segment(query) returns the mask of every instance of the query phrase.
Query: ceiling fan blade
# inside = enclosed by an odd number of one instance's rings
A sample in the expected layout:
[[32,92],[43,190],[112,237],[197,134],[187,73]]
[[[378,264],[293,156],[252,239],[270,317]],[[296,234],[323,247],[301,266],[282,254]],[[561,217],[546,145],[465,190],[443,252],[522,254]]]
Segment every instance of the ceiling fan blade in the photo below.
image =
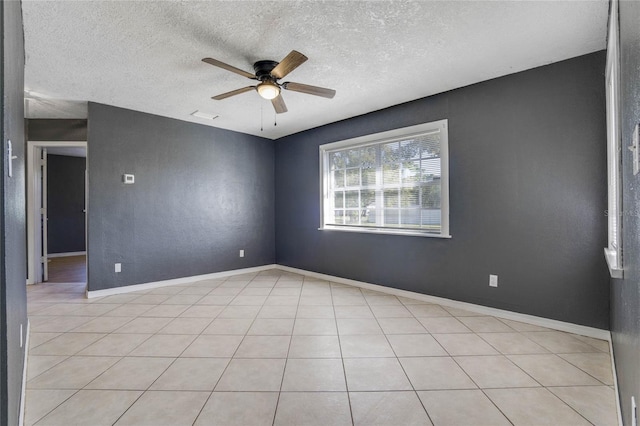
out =
[[212,58],[203,58],[202,61],[209,64],[235,73],[251,79],[257,79],[255,75],[235,67],[222,62]]
[[288,110],[284,101],[281,95],[278,95],[277,97],[271,100],[273,106],[277,114],[284,113],[288,111]]
[[249,86],[239,89],[238,89],[228,92],[212,97],[212,99],[217,100],[222,100],[227,98],[233,96],[247,92],[255,89],[257,87],[255,86]]
[[335,90],[309,85],[292,82],[286,82],[281,85],[285,89],[307,94],[329,98],[333,98],[337,92]]
[[299,52],[293,50],[271,71],[271,75],[278,79],[282,78],[291,72],[303,63],[309,59],[306,56]]

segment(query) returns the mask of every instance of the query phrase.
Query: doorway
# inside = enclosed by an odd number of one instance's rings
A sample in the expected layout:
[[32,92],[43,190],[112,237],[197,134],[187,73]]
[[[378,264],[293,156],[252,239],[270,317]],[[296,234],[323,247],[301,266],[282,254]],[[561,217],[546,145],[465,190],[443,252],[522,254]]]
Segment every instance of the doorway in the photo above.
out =
[[28,269],[27,284],[51,283],[55,282],[80,283],[86,288],[86,254],[87,176],[86,172],[87,142],[45,141],[29,141],[27,145],[27,228],[28,240],[27,259]]

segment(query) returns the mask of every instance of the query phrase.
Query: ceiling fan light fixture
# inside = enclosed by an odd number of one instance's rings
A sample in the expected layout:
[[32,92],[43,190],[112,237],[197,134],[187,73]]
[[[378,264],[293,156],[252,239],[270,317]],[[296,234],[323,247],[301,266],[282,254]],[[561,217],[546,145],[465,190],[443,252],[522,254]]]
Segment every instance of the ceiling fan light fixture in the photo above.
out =
[[272,81],[264,81],[257,86],[257,90],[260,96],[265,99],[271,100],[277,97],[280,93],[280,87]]

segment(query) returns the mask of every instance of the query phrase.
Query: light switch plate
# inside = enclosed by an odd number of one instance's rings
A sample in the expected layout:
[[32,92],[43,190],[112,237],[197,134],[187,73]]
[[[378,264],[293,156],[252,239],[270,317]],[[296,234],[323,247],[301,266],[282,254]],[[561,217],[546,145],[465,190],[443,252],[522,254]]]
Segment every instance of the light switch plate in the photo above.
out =
[[135,178],[133,174],[124,174],[123,177],[123,183],[126,184],[134,184]]

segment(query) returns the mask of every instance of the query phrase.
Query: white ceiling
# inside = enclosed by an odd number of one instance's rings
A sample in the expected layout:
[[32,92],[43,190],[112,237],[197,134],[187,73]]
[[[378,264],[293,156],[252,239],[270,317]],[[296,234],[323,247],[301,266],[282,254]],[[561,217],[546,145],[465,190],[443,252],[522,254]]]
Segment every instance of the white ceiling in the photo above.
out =
[[[25,86],[30,99],[27,110],[28,118],[86,118],[86,101],[93,101],[275,139],[314,127],[496,77],[604,49],[608,8],[608,0],[574,1],[302,1],[204,1],[23,1],[26,59]],[[333,100],[287,91],[282,94],[290,111],[277,116],[277,126],[273,125],[275,115],[270,104],[253,91],[220,101],[211,100],[211,96],[253,84],[251,80],[201,62],[203,57],[212,57],[253,73],[252,62],[263,59],[280,60],[294,48],[310,58],[283,80],[332,88],[338,92]],[[196,109],[220,116],[211,122],[190,116]]]

